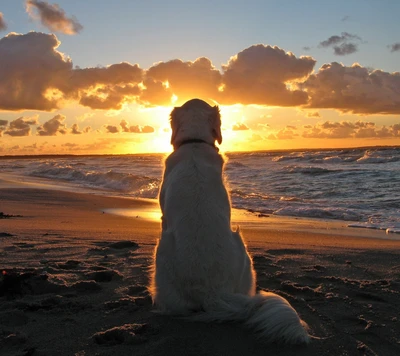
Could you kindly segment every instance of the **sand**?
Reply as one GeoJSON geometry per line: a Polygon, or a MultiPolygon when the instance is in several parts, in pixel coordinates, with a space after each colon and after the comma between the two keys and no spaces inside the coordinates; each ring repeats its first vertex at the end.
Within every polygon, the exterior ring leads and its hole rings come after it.
{"type": "Polygon", "coordinates": [[[40,189],[36,186],[0,181],[0,211],[9,216],[0,217],[0,333],[0,355],[51,356],[77,355],[341,355],[400,355],[400,236],[349,228],[344,223],[263,217],[235,211],[234,222],[240,224],[255,264],[259,289],[273,291],[287,298],[307,323],[314,338],[309,346],[290,346],[262,343],[240,324],[205,324],[159,315],[153,311],[150,297],[146,289],[153,250],[160,231],[160,222],[153,217],[157,215],[157,205],[151,201],[114,198],[56,190],[40,189]],[[116,215],[129,210],[131,216],[116,215]]]}

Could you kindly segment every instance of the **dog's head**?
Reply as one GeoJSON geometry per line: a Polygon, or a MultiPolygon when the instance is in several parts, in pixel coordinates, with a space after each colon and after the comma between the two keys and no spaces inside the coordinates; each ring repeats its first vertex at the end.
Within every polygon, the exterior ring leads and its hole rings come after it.
{"type": "Polygon", "coordinates": [[[170,116],[172,132],[171,143],[176,150],[184,141],[191,140],[201,140],[214,146],[216,140],[220,145],[222,142],[220,113],[217,105],[213,107],[204,101],[199,99],[192,99],[180,107],[175,107],[172,111],[170,116]]]}

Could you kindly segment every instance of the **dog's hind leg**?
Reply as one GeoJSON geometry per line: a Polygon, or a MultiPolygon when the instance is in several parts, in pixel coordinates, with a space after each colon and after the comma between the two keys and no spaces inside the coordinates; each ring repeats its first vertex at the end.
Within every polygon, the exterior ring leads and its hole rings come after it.
{"type": "MultiPolygon", "coordinates": [[[[182,283],[176,278],[179,278],[175,266],[175,245],[173,233],[167,231],[163,231],[160,240],[156,249],[155,258],[154,273],[152,277],[152,286],[151,291],[153,299],[153,302],[158,310],[163,314],[180,315],[187,315],[197,309],[195,305],[183,295],[182,291],[179,287],[182,283]]],[[[186,286],[182,286],[183,290],[186,286]]]]}
{"type": "Polygon", "coordinates": [[[256,286],[256,277],[251,258],[248,253],[238,228],[235,232],[232,232],[232,238],[234,239],[236,246],[236,250],[239,254],[239,255],[236,261],[237,263],[237,274],[238,278],[235,292],[248,295],[254,295],[256,286]]]}

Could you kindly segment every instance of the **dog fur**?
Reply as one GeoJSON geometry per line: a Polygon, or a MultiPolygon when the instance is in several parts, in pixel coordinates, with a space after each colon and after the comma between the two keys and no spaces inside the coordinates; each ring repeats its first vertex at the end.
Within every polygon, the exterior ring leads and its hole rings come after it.
{"type": "Polygon", "coordinates": [[[252,261],[238,229],[231,231],[231,208],[229,196],[224,184],[223,175],[224,160],[215,146],[215,141],[222,143],[220,114],[217,106],[212,107],[202,100],[194,99],[171,111],[172,143],[174,151],[166,160],[159,200],[162,213],[162,233],[155,250],[154,265],[150,289],[155,305],[161,313],[188,317],[195,320],[222,322],[227,321],[240,321],[253,330],[264,340],[296,344],[309,342],[307,327],[287,300],[276,294],[262,291],[255,294],[256,278],[252,261]]]}

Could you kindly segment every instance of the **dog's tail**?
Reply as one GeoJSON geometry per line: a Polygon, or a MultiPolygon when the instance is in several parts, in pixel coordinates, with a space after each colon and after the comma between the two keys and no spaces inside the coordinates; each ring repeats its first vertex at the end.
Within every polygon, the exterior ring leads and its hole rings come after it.
{"type": "Polygon", "coordinates": [[[205,307],[205,311],[191,316],[191,320],[216,322],[233,321],[241,321],[249,328],[256,331],[262,341],[295,344],[309,343],[310,337],[307,331],[308,327],[306,323],[302,321],[297,313],[287,300],[274,293],[262,291],[254,296],[250,296],[241,294],[227,294],[220,295],[216,298],[210,299],[205,307]]]}

